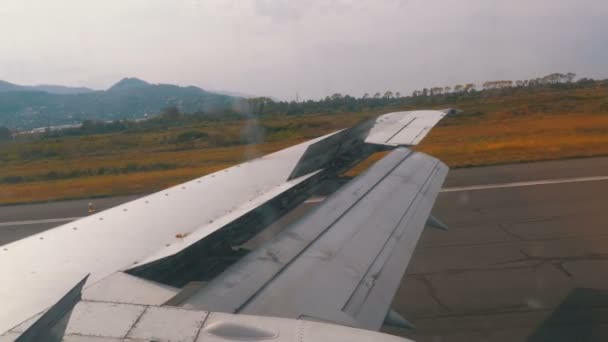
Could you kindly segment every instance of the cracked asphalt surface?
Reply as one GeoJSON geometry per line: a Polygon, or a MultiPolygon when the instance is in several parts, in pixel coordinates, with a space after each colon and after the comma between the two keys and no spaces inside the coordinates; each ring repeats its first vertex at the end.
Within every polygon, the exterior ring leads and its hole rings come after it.
{"type": "MultiPolygon", "coordinates": [[[[440,193],[433,213],[450,227],[449,231],[425,230],[393,303],[394,308],[417,327],[414,331],[385,327],[385,332],[407,337],[419,342],[466,341],[608,341],[608,180],[554,184],[440,193]]],[[[450,187],[608,175],[608,157],[603,157],[451,170],[444,186],[450,187]]],[[[89,200],[94,202],[98,210],[118,205],[136,197],[108,198],[0,207],[0,222],[85,216],[89,200]]],[[[54,227],[56,223],[0,226],[0,245],[54,227]]],[[[269,231],[278,231],[318,203],[304,205],[275,224],[269,231]]]]}
{"type": "MultiPolygon", "coordinates": [[[[448,232],[427,229],[423,234],[393,304],[394,308],[417,327],[414,331],[385,327],[387,332],[421,341],[608,341],[608,188],[608,180],[580,183],[568,183],[441,193],[432,212],[450,227],[448,232]]],[[[602,175],[608,174],[608,157],[452,170],[445,185],[452,186],[602,175]]]]}

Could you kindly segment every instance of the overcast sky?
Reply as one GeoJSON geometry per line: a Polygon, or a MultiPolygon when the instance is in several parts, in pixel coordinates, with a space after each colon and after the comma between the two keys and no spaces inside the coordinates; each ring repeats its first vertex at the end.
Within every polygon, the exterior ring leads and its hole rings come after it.
{"type": "Polygon", "coordinates": [[[608,0],[384,0],[355,1],[343,0],[165,0],[0,0],[0,79],[22,84],[52,83],[105,89],[124,76],[135,76],[154,83],[171,83],[291,99],[298,93],[301,98],[316,98],[337,92],[359,96],[364,93],[390,90],[408,93],[417,88],[499,79],[525,79],[553,72],[574,72],[581,76],[608,78],[608,0]]]}

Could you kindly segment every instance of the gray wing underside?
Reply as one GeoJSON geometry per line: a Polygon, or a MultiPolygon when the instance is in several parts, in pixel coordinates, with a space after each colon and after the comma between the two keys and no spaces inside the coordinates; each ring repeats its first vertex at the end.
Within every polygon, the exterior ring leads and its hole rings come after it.
{"type": "Polygon", "coordinates": [[[448,169],[444,164],[432,157],[403,148],[398,148],[323,202],[319,207],[266,244],[252,252],[185,301],[184,306],[213,311],[317,320],[376,330],[380,328],[421,234],[448,169]]]}

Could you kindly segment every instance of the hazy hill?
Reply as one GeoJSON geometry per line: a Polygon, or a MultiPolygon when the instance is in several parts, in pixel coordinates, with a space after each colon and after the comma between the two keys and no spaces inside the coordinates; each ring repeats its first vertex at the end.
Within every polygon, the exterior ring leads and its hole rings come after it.
{"type": "Polygon", "coordinates": [[[38,85],[29,87],[33,90],[38,91],[42,91],[55,94],[75,94],[93,92],[94,90],[89,88],[83,87],[69,87],[58,85],[38,85]]]}
{"type": "Polygon", "coordinates": [[[139,88],[145,88],[153,85],[149,83],[144,81],[137,78],[124,78],[118,82],[108,89],[108,91],[122,91],[139,88]]]}
{"type": "Polygon", "coordinates": [[[230,96],[208,92],[196,87],[183,87],[165,84],[151,84],[136,78],[126,78],[104,91],[94,91],[87,89],[78,93],[75,88],[56,86],[38,86],[32,87],[16,85],[8,82],[0,81],[0,126],[6,126],[15,129],[26,129],[51,125],[78,123],[88,119],[104,120],[131,119],[141,117],[145,114],[157,114],[166,106],[175,106],[186,112],[204,111],[208,112],[222,110],[230,107],[237,98],[230,96]]]}
{"type": "Polygon", "coordinates": [[[22,86],[17,85],[4,81],[0,80],[0,92],[11,91],[17,91],[24,90],[22,86]]]}
{"type": "Polygon", "coordinates": [[[19,91],[41,91],[50,93],[55,94],[74,94],[92,92],[93,90],[89,88],[81,87],[71,87],[56,85],[45,85],[25,86],[19,85],[4,81],[0,80],[0,92],[19,91]]]}

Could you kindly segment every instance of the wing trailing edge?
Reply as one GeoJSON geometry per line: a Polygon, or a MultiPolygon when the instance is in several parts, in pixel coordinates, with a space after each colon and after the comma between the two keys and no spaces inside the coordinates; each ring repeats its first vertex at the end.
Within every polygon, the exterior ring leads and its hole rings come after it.
{"type": "Polygon", "coordinates": [[[187,307],[234,313],[310,319],[375,330],[380,328],[390,309],[390,305],[422,231],[425,226],[436,197],[447,173],[447,167],[435,158],[400,147],[389,154],[362,175],[356,178],[328,198],[313,212],[285,230],[274,239],[243,258],[182,304],[187,307]]]}

